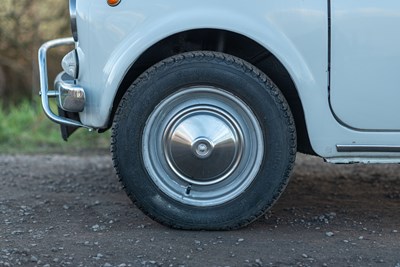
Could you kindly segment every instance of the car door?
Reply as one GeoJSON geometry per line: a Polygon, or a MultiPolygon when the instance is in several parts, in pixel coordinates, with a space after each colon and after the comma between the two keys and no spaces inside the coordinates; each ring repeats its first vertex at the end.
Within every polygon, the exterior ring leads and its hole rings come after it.
{"type": "Polygon", "coordinates": [[[377,131],[396,131],[400,130],[400,27],[400,1],[394,0],[332,0],[331,5],[331,41],[330,45],[331,59],[330,86],[330,102],[332,110],[337,119],[344,125],[358,130],[377,131]]]}

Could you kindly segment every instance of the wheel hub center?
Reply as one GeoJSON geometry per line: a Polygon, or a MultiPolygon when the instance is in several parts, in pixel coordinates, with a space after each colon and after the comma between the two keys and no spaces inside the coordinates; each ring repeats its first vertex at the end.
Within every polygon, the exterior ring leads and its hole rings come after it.
{"type": "Polygon", "coordinates": [[[212,142],[205,138],[203,138],[196,140],[192,145],[192,150],[195,156],[200,159],[204,159],[210,157],[213,151],[214,147],[214,146],[212,143],[212,142]]]}

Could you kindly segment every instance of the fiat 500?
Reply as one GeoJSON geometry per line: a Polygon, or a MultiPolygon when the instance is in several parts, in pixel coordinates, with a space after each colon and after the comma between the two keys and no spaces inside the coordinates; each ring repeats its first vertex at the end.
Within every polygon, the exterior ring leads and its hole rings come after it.
{"type": "Polygon", "coordinates": [[[49,41],[40,47],[39,56],[41,98],[44,111],[51,120],[62,125],[62,138],[67,139],[76,128],[82,127],[102,132],[112,129],[111,150],[116,171],[128,195],[144,213],[162,224],[181,229],[235,229],[249,224],[271,208],[287,185],[297,151],[318,156],[332,163],[400,163],[400,51],[400,2],[392,0],[311,0],[291,1],[254,0],[250,1],[226,0],[215,1],[157,0],[138,1],[126,0],[69,0],[72,37],[49,41]],[[74,48],[61,62],[64,71],[57,76],[53,88],[49,89],[46,56],[48,49],[73,44],[74,48]],[[51,97],[58,98],[58,111],[53,111],[48,104],[51,97]]]}

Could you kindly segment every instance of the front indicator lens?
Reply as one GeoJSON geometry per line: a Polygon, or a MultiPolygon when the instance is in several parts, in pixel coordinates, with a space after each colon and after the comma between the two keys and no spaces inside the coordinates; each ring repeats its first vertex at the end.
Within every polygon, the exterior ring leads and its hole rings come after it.
{"type": "Polygon", "coordinates": [[[76,50],[72,50],[74,51],[69,52],[63,59],[61,64],[64,71],[70,76],[74,79],[77,79],[78,77],[78,62],[77,57],[76,50]]]}
{"type": "Polygon", "coordinates": [[[120,0],[107,0],[108,5],[112,6],[116,6],[122,1],[120,0]]]}

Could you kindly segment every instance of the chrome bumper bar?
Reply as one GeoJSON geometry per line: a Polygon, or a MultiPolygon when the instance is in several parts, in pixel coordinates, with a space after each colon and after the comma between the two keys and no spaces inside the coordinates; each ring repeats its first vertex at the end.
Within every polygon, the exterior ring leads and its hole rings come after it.
{"type": "MultiPolygon", "coordinates": [[[[40,48],[38,52],[38,56],[40,79],[40,89],[41,101],[43,109],[48,118],[54,122],[64,125],[76,127],[84,127],[89,129],[93,129],[90,127],[82,124],[81,122],[67,118],[59,116],[53,113],[50,107],[49,100],[50,97],[59,97],[59,101],[62,109],[62,103],[65,99],[66,93],[64,92],[68,91],[67,94],[80,96],[79,102],[82,106],[82,92],[84,100],[84,90],[68,82],[64,83],[61,81],[56,84],[56,90],[49,90],[48,85],[47,58],[47,51],[52,48],[67,45],[73,45],[75,40],[71,37],[72,38],[65,38],[57,39],[44,43],[40,48]],[[62,94],[59,93],[61,89],[62,94]]],[[[61,76],[56,79],[59,80],[61,76]]]]}

